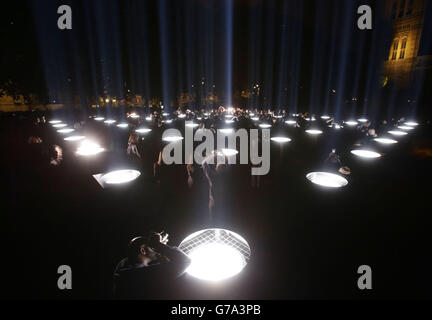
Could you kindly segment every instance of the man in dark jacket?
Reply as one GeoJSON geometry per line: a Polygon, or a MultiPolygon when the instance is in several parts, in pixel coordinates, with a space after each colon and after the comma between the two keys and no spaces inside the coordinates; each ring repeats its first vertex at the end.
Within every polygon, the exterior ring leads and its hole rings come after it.
{"type": "Polygon", "coordinates": [[[138,237],[131,240],[128,247],[128,257],[119,262],[114,273],[114,297],[118,299],[159,299],[167,297],[172,286],[172,282],[183,274],[191,262],[188,256],[179,249],[175,247],[166,246],[167,238],[158,233],[151,233],[149,237],[138,237]]]}

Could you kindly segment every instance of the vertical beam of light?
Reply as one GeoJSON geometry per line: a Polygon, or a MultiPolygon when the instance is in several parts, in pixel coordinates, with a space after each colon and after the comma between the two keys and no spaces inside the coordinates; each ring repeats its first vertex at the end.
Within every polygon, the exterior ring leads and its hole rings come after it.
{"type": "Polygon", "coordinates": [[[299,83],[300,72],[301,62],[301,54],[303,26],[302,22],[303,16],[303,1],[298,0],[293,2],[295,4],[290,4],[295,15],[293,20],[291,23],[293,24],[292,33],[290,37],[292,40],[292,46],[290,63],[289,68],[292,72],[290,81],[289,102],[290,113],[297,113],[298,107],[299,83]]]}
{"type": "MultiPolygon", "coordinates": [[[[318,107],[321,109],[322,106],[318,106],[321,102],[322,84],[323,79],[324,61],[325,53],[327,48],[326,44],[326,38],[329,36],[324,33],[328,30],[324,27],[326,26],[326,21],[325,21],[327,5],[322,1],[318,1],[316,5],[314,34],[313,59],[311,81],[311,86],[309,102],[309,111],[312,115],[317,112],[318,107]]],[[[326,89],[328,90],[328,86],[326,89]]]]}
{"type": "MultiPolygon", "coordinates": [[[[367,115],[369,120],[375,123],[381,111],[382,100],[380,100],[382,92],[382,89],[379,85],[382,72],[382,60],[386,58],[388,52],[387,43],[385,40],[390,38],[392,30],[388,22],[384,20],[382,16],[376,13],[373,17],[373,23],[372,36],[370,48],[367,75],[362,114],[367,115]]],[[[384,12],[385,1],[379,1],[375,2],[374,11],[377,12],[384,12]]]]}
{"type": "Polygon", "coordinates": [[[340,7],[333,2],[331,6],[329,7],[333,9],[331,13],[327,11],[326,13],[331,15],[332,26],[332,30],[330,36],[331,41],[329,57],[330,61],[329,66],[327,70],[327,82],[325,103],[324,110],[323,114],[328,114],[330,105],[333,99],[333,94],[332,90],[334,86],[333,85],[334,70],[335,58],[336,42],[337,38],[338,18],[340,7]]]}
{"type": "Polygon", "coordinates": [[[161,56],[162,78],[162,92],[163,96],[162,100],[166,110],[170,110],[172,101],[173,103],[172,83],[173,71],[171,63],[172,59],[171,53],[171,49],[170,30],[171,30],[170,25],[171,20],[169,15],[169,11],[168,7],[167,0],[158,0],[159,26],[160,34],[161,56]]]}
{"type": "Polygon", "coordinates": [[[150,48],[148,34],[148,23],[149,17],[148,12],[149,10],[145,2],[139,1],[127,1],[125,4],[125,14],[123,18],[125,20],[126,30],[126,41],[128,52],[129,83],[133,94],[142,94],[144,98],[144,103],[148,105],[151,98],[150,81],[149,75],[151,74],[149,66],[149,50],[150,48]]]}
{"type": "Polygon", "coordinates": [[[343,13],[344,17],[343,21],[343,25],[340,27],[343,31],[341,37],[340,59],[339,60],[337,80],[337,88],[335,110],[334,114],[336,121],[340,120],[342,115],[341,114],[342,105],[344,102],[344,97],[346,85],[347,67],[348,53],[351,36],[352,25],[353,10],[354,7],[352,2],[348,1],[349,2],[344,2],[345,6],[343,13]]]}
{"type": "Polygon", "coordinates": [[[282,17],[280,37],[279,46],[280,44],[279,55],[279,61],[278,65],[279,73],[278,71],[279,78],[276,104],[277,102],[277,112],[283,107],[283,102],[287,101],[286,100],[287,90],[288,83],[287,82],[287,76],[290,71],[287,66],[288,54],[287,46],[291,42],[287,35],[289,28],[293,26],[289,24],[288,9],[289,11],[288,1],[284,1],[282,11],[282,17]]]}
{"type": "MultiPolygon", "coordinates": [[[[186,68],[186,80],[187,92],[190,97],[194,96],[195,74],[195,62],[196,52],[195,48],[197,29],[195,18],[196,16],[196,7],[192,3],[192,1],[187,1],[185,8],[185,46],[186,68]]],[[[191,106],[194,110],[196,106],[196,101],[194,101],[191,106]]]]}
{"type": "Polygon", "coordinates": [[[175,5],[176,13],[175,17],[176,27],[176,49],[177,63],[176,61],[177,69],[177,89],[176,93],[178,94],[184,92],[184,87],[183,76],[184,74],[183,59],[183,14],[182,10],[183,6],[182,2],[176,0],[175,5]]]}
{"type": "Polygon", "coordinates": [[[233,50],[232,42],[233,40],[233,0],[224,0],[225,18],[225,59],[226,63],[225,74],[226,101],[226,106],[232,106],[232,64],[233,56],[232,58],[233,50]]]}
{"type": "Polygon", "coordinates": [[[265,45],[265,72],[263,90],[264,88],[263,107],[267,109],[271,108],[272,104],[273,88],[273,80],[274,58],[275,38],[274,40],[275,28],[275,4],[274,0],[270,0],[268,3],[268,7],[266,11],[266,18],[265,25],[266,23],[265,40],[266,38],[265,45]]]}
{"type": "Polygon", "coordinates": [[[261,69],[261,61],[262,49],[261,51],[262,43],[262,26],[263,22],[262,7],[258,5],[258,0],[255,0],[251,6],[249,10],[249,20],[248,24],[249,36],[249,52],[248,67],[249,73],[248,75],[249,79],[248,83],[250,88],[252,88],[252,94],[251,99],[248,99],[248,108],[251,109],[258,108],[259,100],[260,85],[262,87],[260,79],[261,69]]]}

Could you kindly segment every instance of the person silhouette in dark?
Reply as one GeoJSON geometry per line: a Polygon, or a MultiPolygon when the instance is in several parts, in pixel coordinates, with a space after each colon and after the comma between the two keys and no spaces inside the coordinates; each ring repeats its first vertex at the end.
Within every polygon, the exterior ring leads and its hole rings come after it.
{"type": "Polygon", "coordinates": [[[114,299],[166,299],[169,295],[174,281],[184,273],[191,262],[190,258],[178,248],[167,245],[168,239],[168,235],[163,236],[163,233],[156,233],[152,232],[148,237],[137,237],[131,240],[128,247],[128,256],[119,262],[114,272],[114,299]]]}

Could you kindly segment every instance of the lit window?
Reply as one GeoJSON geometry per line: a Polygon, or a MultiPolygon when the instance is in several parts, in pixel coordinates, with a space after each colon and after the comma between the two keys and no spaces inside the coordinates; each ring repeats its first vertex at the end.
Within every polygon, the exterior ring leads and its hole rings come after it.
{"type": "Polygon", "coordinates": [[[399,59],[403,59],[405,54],[405,50],[407,41],[407,38],[404,38],[402,41],[401,45],[401,49],[399,57],[399,59]]]}
{"type": "Polygon", "coordinates": [[[393,45],[392,61],[393,60],[395,60],[397,56],[397,53],[399,41],[398,39],[395,39],[393,45]]]}

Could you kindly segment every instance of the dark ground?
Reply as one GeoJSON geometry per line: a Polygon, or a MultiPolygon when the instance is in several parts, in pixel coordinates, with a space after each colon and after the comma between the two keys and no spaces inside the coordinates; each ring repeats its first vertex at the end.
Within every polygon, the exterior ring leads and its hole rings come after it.
{"type": "MultiPolygon", "coordinates": [[[[240,275],[222,284],[211,285],[186,277],[173,286],[174,297],[182,299],[299,299],[372,298],[431,298],[432,262],[430,251],[432,219],[430,183],[432,157],[413,153],[420,148],[432,148],[432,138],[429,124],[423,124],[401,140],[399,144],[385,147],[376,146],[385,156],[379,160],[363,161],[353,158],[349,153],[350,147],[356,139],[350,128],[339,132],[340,139],[332,144],[327,143],[332,138],[329,132],[315,139],[305,135],[300,129],[283,129],[294,140],[285,147],[281,164],[279,147],[272,144],[272,172],[263,178],[261,189],[250,188],[249,166],[233,166],[229,175],[229,195],[224,203],[225,214],[216,226],[225,227],[240,234],[248,241],[252,251],[251,261],[240,275]],[[332,146],[336,147],[352,171],[348,186],[339,190],[325,190],[308,182],[304,175],[319,168],[332,146]],[[370,265],[373,272],[373,291],[360,291],[357,287],[357,268],[364,264],[370,265]]],[[[126,245],[131,238],[149,229],[168,231],[172,245],[177,245],[190,233],[208,226],[206,190],[200,178],[192,190],[188,190],[185,166],[169,167],[170,182],[158,189],[151,176],[150,141],[156,138],[154,132],[141,144],[141,153],[147,157],[142,163],[118,155],[125,153],[128,134],[117,128],[91,122],[86,130],[104,137],[102,144],[111,150],[93,159],[75,158],[73,151],[49,125],[39,130],[45,144],[58,142],[63,148],[65,160],[59,168],[48,167],[48,158],[38,159],[27,143],[28,136],[35,135],[32,123],[17,117],[2,116],[1,130],[3,205],[1,225],[2,281],[1,298],[60,298],[106,299],[111,297],[112,273],[118,261],[124,257],[126,245]],[[120,189],[102,189],[91,175],[104,172],[120,161],[141,168],[142,174],[138,180],[120,189]],[[57,290],[57,267],[64,264],[71,265],[73,272],[73,288],[70,292],[57,290]],[[122,141],[114,145],[110,141],[122,141]]]]}

